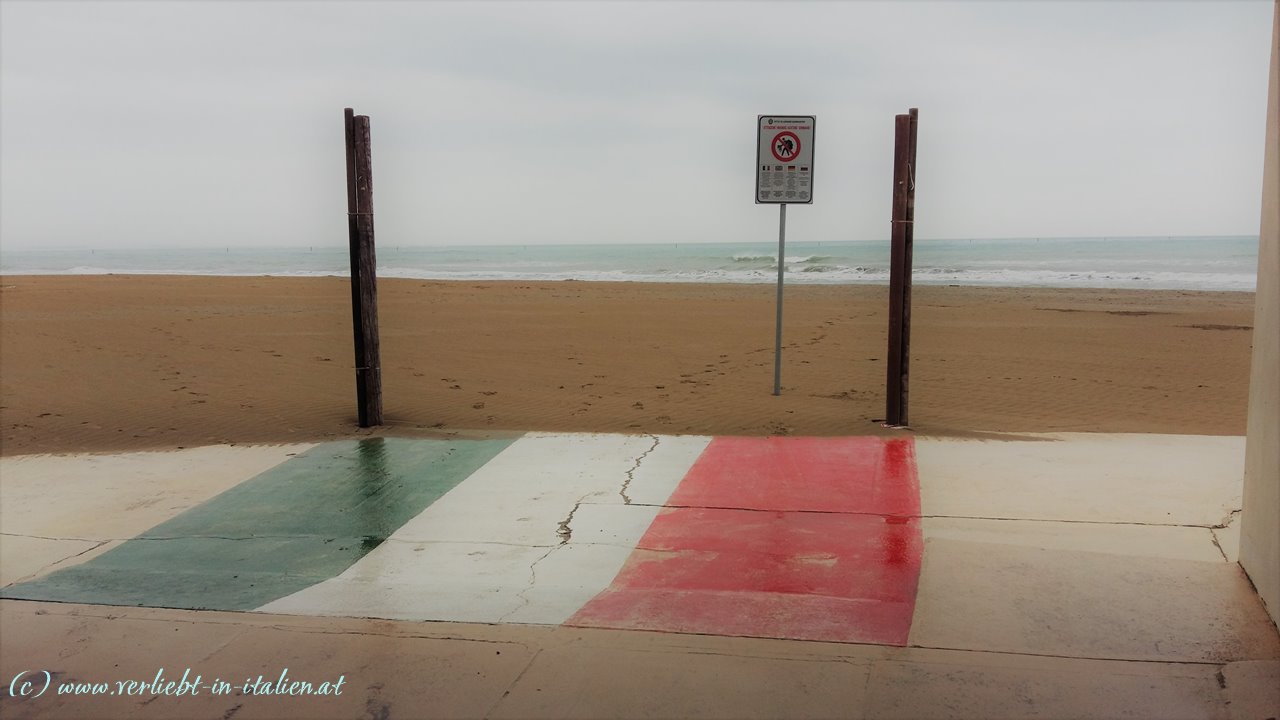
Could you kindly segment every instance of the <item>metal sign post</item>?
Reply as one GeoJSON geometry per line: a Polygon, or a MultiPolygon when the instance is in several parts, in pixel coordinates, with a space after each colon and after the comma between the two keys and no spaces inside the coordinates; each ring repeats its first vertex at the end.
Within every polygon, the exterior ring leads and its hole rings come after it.
{"type": "Polygon", "coordinates": [[[811,115],[802,116],[786,115],[758,115],[755,203],[760,204],[780,204],[776,315],[774,384],[773,395],[781,395],[781,360],[784,274],[786,265],[785,244],[786,204],[811,204],[813,187],[813,152],[816,117],[811,115]]]}
{"type": "Polygon", "coordinates": [[[773,395],[780,396],[782,330],[783,324],[783,293],[785,262],[785,240],[786,210],[787,206],[784,202],[780,207],[779,223],[778,266],[776,309],[775,358],[773,395]]]}

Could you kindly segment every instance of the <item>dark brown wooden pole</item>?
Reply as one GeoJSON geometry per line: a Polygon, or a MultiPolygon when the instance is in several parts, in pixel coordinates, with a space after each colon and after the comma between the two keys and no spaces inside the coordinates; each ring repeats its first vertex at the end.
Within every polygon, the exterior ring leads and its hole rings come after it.
{"type": "Polygon", "coordinates": [[[915,184],[917,109],[911,108],[909,113],[895,116],[894,185],[893,189],[890,274],[890,298],[886,390],[886,424],[904,426],[908,424],[911,299],[911,281],[913,246],[914,194],[915,184]]]}
{"type": "Polygon", "coordinates": [[[356,386],[358,421],[360,427],[367,427],[366,394],[361,368],[365,366],[364,359],[364,336],[362,321],[359,267],[359,232],[357,222],[356,161],[354,126],[354,112],[352,108],[345,108],[344,115],[346,154],[347,212],[349,238],[350,282],[354,344],[354,359],[356,371],[356,386]]]}
{"type": "Polygon", "coordinates": [[[351,108],[345,110],[347,149],[348,204],[353,324],[359,427],[382,425],[382,407],[376,283],[376,264],[372,194],[371,142],[369,118],[363,115],[355,116],[351,108]]]}
{"type": "Polygon", "coordinates": [[[901,425],[908,425],[909,392],[910,388],[909,377],[912,311],[914,215],[915,183],[917,164],[917,142],[918,108],[909,108],[910,118],[906,200],[904,230],[904,257],[903,304],[901,343],[902,382],[901,397],[901,425]]]}

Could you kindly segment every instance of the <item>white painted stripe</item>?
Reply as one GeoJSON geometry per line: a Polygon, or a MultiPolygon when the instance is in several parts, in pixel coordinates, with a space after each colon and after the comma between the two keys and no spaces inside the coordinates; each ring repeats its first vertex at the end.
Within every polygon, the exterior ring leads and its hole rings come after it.
{"type": "Polygon", "coordinates": [[[704,437],[599,435],[593,434],[531,434],[521,438],[392,535],[388,540],[339,576],[259,608],[263,612],[479,622],[561,623],[610,583],[659,510],[711,439],[704,437]]]}

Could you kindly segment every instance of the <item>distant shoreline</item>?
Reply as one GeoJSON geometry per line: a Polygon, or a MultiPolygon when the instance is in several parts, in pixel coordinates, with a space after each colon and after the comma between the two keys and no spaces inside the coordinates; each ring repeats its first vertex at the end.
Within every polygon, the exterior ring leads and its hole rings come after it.
{"type": "MultiPolygon", "coordinates": [[[[957,285],[979,287],[1055,287],[1249,291],[1256,287],[1257,239],[1249,236],[1167,238],[917,241],[912,276],[918,285],[957,285]]],[[[377,253],[379,276],[431,280],[607,281],[754,284],[774,284],[778,272],[777,243],[756,241],[739,243],[680,243],[413,247],[382,243],[377,253]]],[[[346,244],[303,248],[271,248],[0,252],[0,275],[89,275],[120,274],[228,277],[265,276],[294,277],[345,276],[349,270],[346,244]]],[[[798,285],[875,285],[888,283],[889,243],[792,241],[786,244],[785,261],[788,283],[798,285]]]]}
{"type": "MultiPolygon", "coordinates": [[[[378,282],[418,282],[465,285],[485,284],[518,285],[556,283],[584,283],[594,285],[659,286],[721,285],[751,287],[765,286],[776,287],[776,279],[734,282],[718,282],[591,279],[531,280],[507,278],[483,279],[389,277],[384,275],[378,277],[378,282]]],[[[109,272],[76,274],[0,273],[0,282],[21,279],[51,279],[108,277],[112,278],[207,279],[271,279],[340,281],[345,282],[350,278],[348,274],[291,275],[287,274],[252,274],[164,273],[109,272]]],[[[914,286],[968,290],[1053,291],[1148,294],[1153,293],[1255,295],[1255,290],[1219,290],[1152,288],[1074,287],[923,283],[916,279],[914,286]]],[[[866,282],[793,284],[789,273],[785,282],[788,290],[794,287],[844,287],[870,289],[877,288],[888,289],[888,282],[866,282]]]]}

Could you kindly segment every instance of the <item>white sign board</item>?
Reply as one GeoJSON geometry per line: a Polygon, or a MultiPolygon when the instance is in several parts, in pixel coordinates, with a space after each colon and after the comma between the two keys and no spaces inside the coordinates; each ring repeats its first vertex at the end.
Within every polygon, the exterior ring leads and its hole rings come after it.
{"type": "Polygon", "coordinates": [[[815,116],[759,115],[758,120],[758,142],[756,168],[756,203],[812,204],[815,116]]]}

